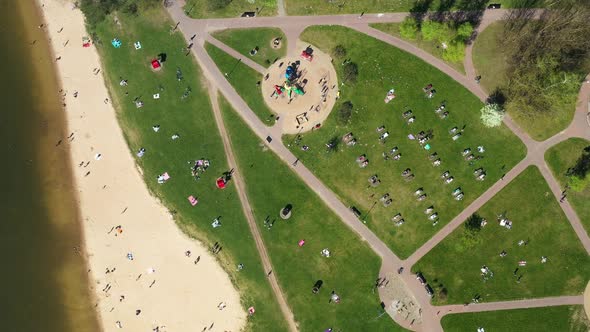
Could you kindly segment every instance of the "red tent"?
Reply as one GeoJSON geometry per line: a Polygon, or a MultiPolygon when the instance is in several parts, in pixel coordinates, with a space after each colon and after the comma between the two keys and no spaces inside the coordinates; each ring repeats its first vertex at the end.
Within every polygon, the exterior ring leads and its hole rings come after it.
{"type": "Polygon", "coordinates": [[[216,186],[220,189],[224,189],[226,185],[226,180],[225,182],[224,178],[221,177],[216,180],[216,186]]]}
{"type": "Polygon", "coordinates": [[[159,60],[157,59],[155,59],[151,61],[152,68],[155,69],[159,69],[161,66],[161,64],[159,60]]]}

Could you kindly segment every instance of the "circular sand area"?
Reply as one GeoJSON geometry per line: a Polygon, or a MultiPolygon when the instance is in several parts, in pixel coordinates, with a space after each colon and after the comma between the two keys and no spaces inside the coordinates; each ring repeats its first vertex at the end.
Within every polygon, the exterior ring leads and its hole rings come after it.
{"type": "Polygon", "coordinates": [[[266,103],[279,117],[277,124],[285,134],[294,134],[307,131],[319,127],[328,116],[334,105],[338,91],[338,85],[336,72],[331,62],[331,57],[308,44],[297,41],[297,47],[298,53],[310,48],[312,57],[311,61],[300,55],[294,56],[288,56],[277,61],[266,71],[262,85],[263,97],[266,103]],[[291,72],[290,79],[286,79],[287,69],[291,72]],[[277,89],[281,90],[279,94],[277,89]]]}

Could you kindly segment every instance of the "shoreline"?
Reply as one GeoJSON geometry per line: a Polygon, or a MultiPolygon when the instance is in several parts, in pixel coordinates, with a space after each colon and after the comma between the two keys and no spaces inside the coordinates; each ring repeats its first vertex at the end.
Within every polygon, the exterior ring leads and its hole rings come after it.
{"type": "MultiPolygon", "coordinates": [[[[76,219],[75,223],[77,226],[79,234],[79,244],[78,248],[80,256],[82,256],[85,271],[91,271],[87,248],[85,231],[82,220],[82,211],[80,201],[80,196],[77,190],[78,186],[78,179],[75,177],[73,167],[73,156],[71,148],[67,147],[65,155],[67,156],[67,165],[68,183],[71,194],[75,200],[75,211],[76,219]]],[[[34,16],[39,19],[46,28],[49,23],[43,10],[44,5],[43,0],[34,0],[31,5],[35,11],[34,16]]],[[[84,283],[89,297],[90,303],[98,303],[98,297],[92,285],[92,276],[86,273],[84,283]]],[[[61,91],[64,86],[57,62],[54,62],[51,70],[53,71],[56,86],[56,90],[61,91]]],[[[54,47],[52,43],[50,34],[44,29],[42,29],[45,42],[48,47],[48,51],[51,59],[56,58],[54,47]]],[[[94,310],[94,315],[99,331],[105,331],[104,324],[100,310],[94,310]]],[[[64,116],[61,126],[60,136],[65,136],[69,128],[69,122],[67,116],[64,116]]],[[[65,112],[67,108],[62,106],[60,110],[65,112]]]]}
{"type": "Polygon", "coordinates": [[[63,0],[35,0],[36,6],[40,13],[53,58],[58,80],[56,90],[63,89],[67,131],[62,139],[68,147],[82,236],[81,249],[86,261],[90,292],[102,331],[125,329],[135,331],[159,328],[161,332],[168,330],[196,330],[215,324],[215,330],[239,331],[245,324],[245,313],[240,303],[240,296],[222,267],[203,245],[182,232],[165,207],[149,192],[124,138],[102,74],[102,66],[96,47],[82,48],[82,37],[87,35],[80,9],[73,10],[71,2],[63,0]],[[221,310],[216,306],[223,301],[227,307],[221,310]],[[190,258],[185,256],[186,251],[193,253],[190,258]],[[127,259],[127,254],[132,254],[133,260],[127,259]]]}

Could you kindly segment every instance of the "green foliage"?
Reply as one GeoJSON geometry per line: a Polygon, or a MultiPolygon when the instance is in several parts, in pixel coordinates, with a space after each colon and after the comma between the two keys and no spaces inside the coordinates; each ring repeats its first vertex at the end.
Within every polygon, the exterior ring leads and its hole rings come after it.
{"type": "Polygon", "coordinates": [[[348,101],[346,101],[341,104],[338,110],[338,117],[337,117],[339,124],[344,125],[348,124],[350,121],[352,114],[353,106],[352,102],[348,101]]]}
{"type": "Polygon", "coordinates": [[[575,176],[570,176],[569,179],[568,184],[573,191],[578,192],[582,192],[590,183],[590,177],[587,176],[583,178],[573,175],[575,176]]]}
{"type": "Polygon", "coordinates": [[[481,226],[483,219],[481,216],[476,213],[474,213],[467,219],[464,225],[465,229],[473,233],[479,232],[481,230],[481,226]]]}
{"type": "Polygon", "coordinates": [[[473,33],[473,29],[472,25],[468,22],[461,24],[457,29],[456,33],[457,39],[465,41],[469,39],[473,33]]]}
{"type": "Polygon", "coordinates": [[[445,48],[442,55],[442,56],[445,61],[458,63],[463,61],[463,59],[465,55],[465,46],[464,42],[460,41],[454,41],[447,44],[446,50],[445,48]]]}
{"type": "Polygon", "coordinates": [[[339,44],[333,48],[332,53],[335,58],[341,59],[345,57],[347,53],[347,51],[345,47],[343,45],[339,44]]]}
{"type": "Polygon", "coordinates": [[[427,41],[437,41],[439,40],[442,33],[443,25],[444,24],[429,20],[422,23],[421,28],[422,38],[427,41]]]}
{"type": "Polygon", "coordinates": [[[152,8],[160,4],[161,0],[81,0],[79,4],[81,9],[85,15],[86,21],[90,28],[94,28],[98,24],[104,20],[106,16],[116,11],[120,10],[128,14],[137,14],[141,9],[152,8]]]}
{"type": "Polygon", "coordinates": [[[400,35],[404,38],[411,40],[417,39],[416,38],[416,37],[418,30],[418,24],[415,18],[411,17],[406,17],[399,27],[400,35]]]}
{"type": "Polygon", "coordinates": [[[212,11],[219,10],[224,8],[228,6],[232,1],[233,0],[206,0],[207,2],[207,8],[212,11]]]}
{"type": "Polygon", "coordinates": [[[344,77],[343,81],[347,83],[352,83],[356,82],[358,74],[358,67],[356,63],[352,62],[348,62],[344,64],[343,73],[344,71],[344,77]]]}
{"type": "Polygon", "coordinates": [[[483,124],[487,127],[496,127],[501,125],[504,115],[504,111],[499,104],[491,103],[493,104],[486,104],[481,110],[481,116],[480,118],[483,124]]]}
{"type": "Polygon", "coordinates": [[[582,178],[586,177],[586,176],[590,170],[590,147],[585,147],[582,152],[582,155],[577,159],[576,164],[567,171],[567,175],[571,175],[576,176],[582,178]]]}

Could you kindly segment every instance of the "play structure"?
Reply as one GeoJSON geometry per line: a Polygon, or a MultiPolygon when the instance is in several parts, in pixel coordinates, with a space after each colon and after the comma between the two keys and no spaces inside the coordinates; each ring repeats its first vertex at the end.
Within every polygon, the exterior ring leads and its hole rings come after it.
{"type": "Polygon", "coordinates": [[[304,52],[275,61],[264,74],[261,83],[261,88],[265,102],[275,114],[275,119],[281,119],[279,123],[284,134],[291,134],[321,128],[321,124],[328,116],[333,107],[338,94],[338,88],[337,75],[332,63],[330,56],[298,40],[296,48],[304,52]]]}

